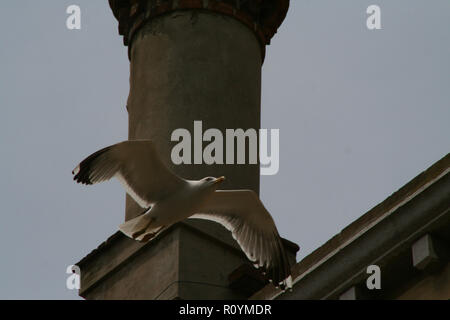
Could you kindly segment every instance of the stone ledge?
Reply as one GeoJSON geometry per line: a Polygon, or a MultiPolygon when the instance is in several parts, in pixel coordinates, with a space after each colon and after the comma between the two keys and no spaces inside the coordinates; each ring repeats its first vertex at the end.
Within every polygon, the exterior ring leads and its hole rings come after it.
{"type": "MultiPolygon", "coordinates": [[[[120,231],[115,233],[97,248],[76,264],[81,268],[81,287],[78,294],[87,299],[115,299],[119,298],[134,299],[171,299],[187,297],[201,299],[203,292],[208,292],[208,286],[224,287],[216,293],[215,299],[227,299],[246,298],[247,293],[242,293],[230,286],[229,275],[240,266],[249,262],[229,231],[218,224],[197,219],[192,219],[178,223],[163,231],[155,238],[147,243],[142,244],[126,237],[120,231]],[[158,279],[155,283],[140,284],[138,280],[147,278],[158,279]],[[192,256],[185,256],[189,253],[198,252],[199,254],[195,259],[199,263],[192,263],[192,256]],[[204,265],[220,259],[224,260],[209,267],[204,265]]],[[[299,246],[283,238],[283,243],[288,251],[290,260],[295,263],[295,256],[299,246]]],[[[255,269],[255,273],[260,272],[255,269]]]]}

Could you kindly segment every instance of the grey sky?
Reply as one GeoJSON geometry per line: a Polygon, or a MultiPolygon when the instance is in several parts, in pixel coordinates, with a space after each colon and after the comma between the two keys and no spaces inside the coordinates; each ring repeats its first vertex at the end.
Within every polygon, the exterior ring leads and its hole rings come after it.
{"type": "MultiPolygon", "coordinates": [[[[302,258],[365,212],[450,151],[450,2],[446,0],[412,1],[292,0],[288,16],[269,47],[263,69],[262,128],[280,128],[280,172],[275,176],[263,176],[261,180],[261,198],[273,215],[281,235],[301,245],[298,259],[302,258]],[[371,4],[378,4],[382,10],[382,30],[370,31],[365,27],[366,9],[371,4]]],[[[104,146],[127,138],[128,57],[107,1],[40,1],[0,1],[0,28],[2,32],[0,51],[0,136],[2,176],[0,180],[2,219],[0,226],[0,298],[40,298],[77,299],[77,292],[65,289],[66,267],[82,258],[115,231],[124,218],[124,193],[117,181],[87,188],[76,184],[71,180],[71,170],[83,157],[104,146]],[[82,30],[71,31],[65,28],[66,6],[77,3],[82,9],[82,30]]]]}

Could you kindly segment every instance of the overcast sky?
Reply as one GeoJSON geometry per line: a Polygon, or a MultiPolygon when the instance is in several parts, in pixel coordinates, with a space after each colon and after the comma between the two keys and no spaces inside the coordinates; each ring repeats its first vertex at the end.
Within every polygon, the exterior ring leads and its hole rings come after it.
{"type": "MultiPolygon", "coordinates": [[[[450,0],[355,1],[351,0],[293,0],[286,19],[268,48],[263,70],[262,107],[262,128],[280,128],[280,172],[274,176],[263,176],[261,180],[261,198],[274,217],[281,235],[299,244],[301,248],[297,258],[301,259],[450,151],[450,0]],[[366,26],[366,7],[377,3],[381,8],[382,30],[368,30],[366,26]]],[[[0,184],[1,215],[0,230],[0,298],[78,299],[77,292],[66,289],[66,267],[78,261],[113,233],[124,218],[124,193],[117,181],[88,188],[74,183],[70,171],[84,157],[102,147],[127,138],[127,114],[125,105],[128,93],[129,60],[107,1],[3,0],[0,4],[0,28],[2,35],[0,50],[0,162],[2,169],[0,184]],[[65,26],[67,5],[78,4],[82,11],[82,30],[68,30],[65,26]]]]}

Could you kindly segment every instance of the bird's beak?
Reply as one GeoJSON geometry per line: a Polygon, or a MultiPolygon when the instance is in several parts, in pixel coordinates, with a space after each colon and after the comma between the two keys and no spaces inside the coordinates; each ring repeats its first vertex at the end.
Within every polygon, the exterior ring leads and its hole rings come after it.
{"type": "Polygon", "coordinates": [[[225,176],[220,176],[222,177],[217,178],[214,183],[216,184],[221,182],[225,180],[225,176]]]}

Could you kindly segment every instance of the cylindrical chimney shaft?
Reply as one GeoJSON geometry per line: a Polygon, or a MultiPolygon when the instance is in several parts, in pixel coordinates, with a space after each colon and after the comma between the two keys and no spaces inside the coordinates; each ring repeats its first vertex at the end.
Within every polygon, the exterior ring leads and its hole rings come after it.
{"type": "MultiPolygon", "coordinates": [[[[223,159],[226,160],[225,139],[225,128],[260,129],[261,48],[258,40],[250,29],[232,17],[189,10],[190,11],[174,12],[155,18],[143,26],[134,37],[130,53],[130,92],[127,105],[129,116],[129,139],[150,139],[154,141],[163,160],[174,172],[184,178],[199,179],[208,176],[226,176],[225,188],[259,190],[259,168],[257,164],[231,165],[201,164],[194,164],[194,140],[202,139],[203,131],[209,128],[218,128],[223,134],[223,159]],[[171,149],[178,142],[171,142],[172,132],[179,128],[188,129],[191,133],[191,164],[174,165],[171,159],[171,149]],[[194,124],[196,120],[202,121],[202,132],[194,132],[194,124]]],[[[131,218],[143,210],[135,207],[134,201],[129,197],[127,201],[127,218],[131,218]]]]}
{"type": "MultiPolygon", "coordinates": [[[[252,189],[259,194],[259,164],[249,164],[248,144],[246,148],[246,164],[237,164],[236,150],[234,150],[234,164],[226,164],[226,129],[253,129],[258,132],[260,125],[261,70],[266,45],[286,14],[289,1],[255,1],[201,1],[130,1],[110,0],[110,4],[119,22],[119,32],[124,35],[124,41],[129,47],[130,69],[130,91],[127,104],[129,116],[129,139],[152,139],[162,159],[176,174],[189,179],[199,179],[206,176],[227,176],[223,189],[252,189]],[[223,135],[223,164],[194,163],[194,140],[201,141],[203,132],[210,128],[219,129],[223,135]],[[171,141],[171,134],[180,127],[191,132],[191,164],[175,165],[171,159],[171,151],[178,141],[171,141]],[[194,133],[194,121],[202,121],[202,130],[194,133]]],[[[143,210],[127,195],[126,220],[136,217],[143,210]]],[[[210,143],[205,141],[201,150],[210,143]]]]}

